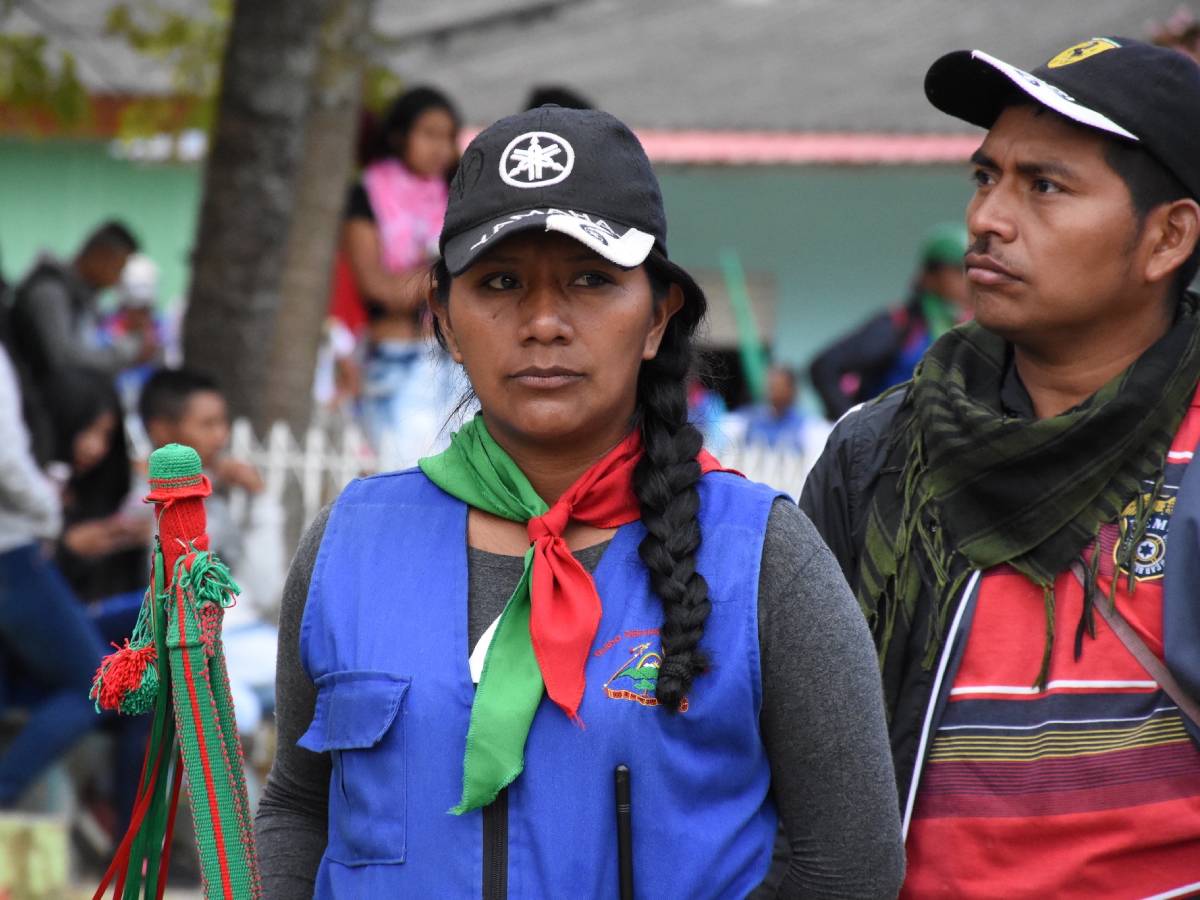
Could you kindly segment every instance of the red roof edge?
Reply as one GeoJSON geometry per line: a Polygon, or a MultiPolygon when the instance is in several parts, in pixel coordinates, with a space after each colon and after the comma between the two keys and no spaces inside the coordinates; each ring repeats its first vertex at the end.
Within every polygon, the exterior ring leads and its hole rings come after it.
{"type": "MultiPolygon", "coordinates": [[[[965,162],[979,145],[981,137],[970,134],[916,134],[683,130],[638,129],[637,134],[652,162],[661,164],[750,166],[757,165],[809,165],[818,164],[863,165],[957,164],[965,162]]],[[[465,129],[462,136],[464,146],[479,130],[465,129]]]]}

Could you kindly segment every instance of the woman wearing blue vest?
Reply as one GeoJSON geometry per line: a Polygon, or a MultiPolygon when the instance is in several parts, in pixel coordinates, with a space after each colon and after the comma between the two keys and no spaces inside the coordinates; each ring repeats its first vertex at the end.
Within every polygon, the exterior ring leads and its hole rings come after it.
{"type": "Polygon", "coordinates": [[[624,764],[631,775],[631,872],[637,897],[894,897],[903,877],[903,852],[876,665],[866,626],[835,562],[807,520],[784,495],[721,469],[686,418],[685,380],[706,302],[700,288],[666,256],[666,224],[658,185],[640,143],[624,125],[602,112],[543,107],[497,122],[470,143],[451,189],[431,298],[441,341],[466,372],[482,412],[455,435],[448,450],[413,469],[356,481],[310,528],[293,564],[283,603],[277,691],[279,746],[256,823],[267,898],[500,897],[618,897],[618,830],[613,771],[624,764]],[[775,836],[781,829],[778,859],[768,888],[775,836]]]}

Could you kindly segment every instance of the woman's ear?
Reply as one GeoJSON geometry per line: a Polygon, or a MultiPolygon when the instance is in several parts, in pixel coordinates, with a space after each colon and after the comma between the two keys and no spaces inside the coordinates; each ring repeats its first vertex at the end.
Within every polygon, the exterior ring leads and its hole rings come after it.
{"type": "Polygon", "coordinates": [[[429,308],[436,319],[437,328],[446,344],[446,348],[453,360],[460,364],[464,363],[455,338],[448,307],[448,302],[443,302],[439,296],[438,285],[435,278],[431,278],[429,291],[427,299],[429,308]]]}
{"type": "Polygon", "coordinates": [[[644,360],[652,359],[656,356],[669,321],[682,307],[684,303],[684,297],[682,289],[678,284],[672,283],[666,296],[662,300],[654,302],[651,323],[651,327],[647,334],[642,356],[644,360]]]}

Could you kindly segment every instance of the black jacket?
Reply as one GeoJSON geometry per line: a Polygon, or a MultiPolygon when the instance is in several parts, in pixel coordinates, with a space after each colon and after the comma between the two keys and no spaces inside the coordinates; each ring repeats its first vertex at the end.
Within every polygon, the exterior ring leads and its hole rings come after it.
{"type": "MultiPolygon", "coordinates": [[[[836,425],[823,452],[805,483],[799,504],[835,554],[853,591],[858,589],[859,550],[864,544],[868,511],[886,458],[888,439],[894,419],[906,392],[900,389],[849,411],[836,425]]],[[[913,622],[907,623],[898,617],[887,658],[881,661],[886,710],[901,809],[905,806],[914,770],[922,729],[933,694],[934,672],[921,665],[925,650],[929,610],[919,605],[913,622]]]]}

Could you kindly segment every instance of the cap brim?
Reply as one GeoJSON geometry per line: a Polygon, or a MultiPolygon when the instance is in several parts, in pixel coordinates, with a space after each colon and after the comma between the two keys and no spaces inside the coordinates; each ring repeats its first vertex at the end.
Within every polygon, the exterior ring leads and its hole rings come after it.
{"type": "Polygon", "coordinates": [[[1079,124],[1135,141],[1138,137],[1103,114],[1081,103],[1063,90],[1024,70],[1020,69],[979,50],[961,50],[942,56],[930,67],[925,80],[926,96],[935,107],[951,115],[985,128],[990,128],[1003,110],[1020,96],[1014,89],[1042,105],[1079,124]]]}
{"type": "Polygon", "coordinates": [[[561,233],[574,239],[602,257],[623,268],[633,268],[643,263],[656,243],[653,235],[605,218],[569,210],[541,208],[506,215],[468,230],[447,240],[443,249],[443,257],[451,275],[459,275],[498,242],[515,234],[534,230],[561,233]]]}

